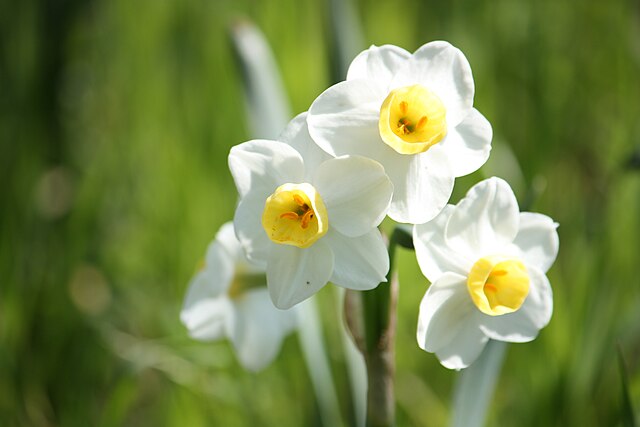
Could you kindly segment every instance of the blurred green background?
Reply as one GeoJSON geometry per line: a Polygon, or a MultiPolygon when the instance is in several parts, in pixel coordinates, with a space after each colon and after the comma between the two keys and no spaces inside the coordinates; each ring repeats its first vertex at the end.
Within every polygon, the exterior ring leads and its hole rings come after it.
{"type": "MultiPolygon", "coordinates": [[[[244,111],[240,73],[231,49],[227,30],[237,17],[249,18],[261,28],[274,51],[294,113],[302,112],[336,78],[329,1],[169,0],[1,1],[0,13],[0,426],[321,426],[320,414],[295,334],[287,339],[276,363],[257,375],[241,370],[229,344],[190,341],[178,318],[187,282],[218,226],[231,218],[237,196],[225,160],[230,147],[250,138],[244,111]]],[[[400,3],[360,0],[354,5],[363,33],[363,45],[393,43],[411,51],[428,41],[444,38],[463,50],[472,65],[476,86],[475,106],[493,123],[495,155],[481,171],[457,181],[453,202],[484,176],[496,173],[510,180],[522,205],[550,216],[560,223],[561,253],[549,275],[555,294],[554,319],[533,343],[510,346],[487,419],[489,426],[615,426],[624,424],[623,375],[637,416],[640,404],[640,7],[636,1],[503,0],[438,2],[409,0],[400,3]],[[617,347],[626,361],[626,373],[619,370],[617,347]]],[[[396,387],[399,425],[441,426],[448,423],[455,373],[442,368],[435,357],[418,349],[415,339],[418,303],[427,287],[411,252],[402,250],[401,258],[396,387]]],[[[354,422],[333,290],[327,288],[318,295],[327,347],[345,426],[354,422]]]]}

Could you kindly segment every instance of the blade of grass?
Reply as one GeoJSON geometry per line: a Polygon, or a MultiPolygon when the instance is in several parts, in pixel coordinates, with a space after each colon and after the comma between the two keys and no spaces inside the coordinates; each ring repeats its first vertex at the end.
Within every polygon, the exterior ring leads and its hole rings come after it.
{"type": "Polygon", "coordinates": [[[622,425],[626,427],[636,427],[635,414],[633,408],[629,387],[628,378],[629,377],[621,348],[618,343],[617,348],[618,364],[621,378],[622,396],[623,399],[622,404],[622,412],[621,416],[622,425]]]}
{"type": "Polygon", "coordinates": [[[275,139],[285,127],[291,117],[291,111],[278,68],[268,43],[259,29],[248,20],[240,20],[232,25],[230,32],[231,42],[242,76],[244,97],[247,111],[247,117],[251,135],[255,138],[275,139]]]}
{"type": "Polygon", "coordinates": [[[322,337],[322,327],[315,295],[299,305],[299,339],[302,351],[320,408],[323,425],[336,427],[344,425],[341,419],[335,386],[333,381],[330,367],[322,337]]]}
{"type": "Polygon", "coordinates": [[[345,79],[348,68],[351,62],[362,49],[364,44],[361,27],[356,13],[355,6],[351,0],[328,0],[329,22],[330,31],[328,32],[331,73],[330,74],[333,84],[345,79]]]}
{"type": "Polygon", "coordinates": [[[490,340],[480,357],[468,368],[460,372],[454,389],[452,421],[451,426],[456,427],[481,427],[484,423],[489,403],[491,400],[504,358],[507,344],[503,342],[490,340]]]}

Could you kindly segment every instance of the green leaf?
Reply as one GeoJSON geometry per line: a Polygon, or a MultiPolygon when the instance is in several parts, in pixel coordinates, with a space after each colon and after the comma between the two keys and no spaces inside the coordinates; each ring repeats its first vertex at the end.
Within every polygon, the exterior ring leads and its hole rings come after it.
{"type": "Polygon", "coordinates": [[[335,385],[333,381],[329,362],[323,339],[323,330],[317,305],[316,296],[314,295],[299,305],[298,309],[299,317],[299,339],[302,352],[320,408],[323,426],[343,426],[335,385]]]}
{"type": "Polygon", "coordinates": [[[493,394],[499,375],[507,346],[505,342],[490,340],[480,356],[472,365],[459,374],[454,391],[454,406],[451,426],[456,427],[478,427],[483,426],[489,403],[492,399],[493,394]]]}
{"type": "Polygon", "coordinates": [[[631,396],[629,391],[628,374],[621,347],[617,345],[618,364],[621,378],[622,394],[623,399],[622,406],[622,425],[626,427],[636,427],[635,416],[632,404],[631,396]]]}
{"type": "Polygon", "coordinates": [[[241,20],[232,25],[230,33],[232,45],[242,76],[248,123],[252,137],[257,138],[276,139],[291,118],[291,111],[277,65],[269,45],[261,31],[248,20],[241,20]]]}
{"type": "Polygon", "coordinates": [[[336,83],[345,79],[348,68],[351,62],[362,49],[364,45],[362,32],[353,1],[349,0],[327,0],[329,8],[329,23],[331,31],[328,32],[328,42],[330,54],[331,74],[332,82],[336,83]]]}

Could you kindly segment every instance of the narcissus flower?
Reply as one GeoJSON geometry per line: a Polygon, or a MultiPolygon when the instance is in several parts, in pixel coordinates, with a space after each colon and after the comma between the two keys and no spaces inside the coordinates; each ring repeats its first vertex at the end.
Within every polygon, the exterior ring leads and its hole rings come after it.
{"type": "Polygon", "coordinates": [[[193,338],[205,341],[217,340],[227,337],[232,343],[240,363],[248,370],[257,371],[265,367],[276,357],[285,336],[296,327],[296,310],[277,310],[271,302],[266,286],[266,271],[248,262],[235,236],[232,223],[225,223],[208,248],[202,269],[195,275],[190,284],[181,314],[181,319],[193,338]]]}
{"type": "Polygon", "coordinates": [[[421,302],[417,335],[419,346],[429,352],[434,352],[445,367],[459,370],[470,365],[479,355],[489,339],[511,342],[528,342],[536,337],[540,329],[547,325],[552,315],[553,304],[551,287],[545,274],[557,257],[559,241],[556,229],[558,224],[545,215],[520,211],[514,193],[505,181],[495,177],[483,181],[474,186],[456,206],[448,205],[432,222],[414,226],[414,242],[417,258],[422,272],[432,283],[421,302]]]}
{"type": "Polygon", "coordinates": [[[310,134],[320,147],[333,156],[356,154],[377,160],[383,165],[394,186],[393,198],[388,215],[396,221],[416,224],[423,223],[435,217],[446,204],[452,192],[455,177],[466,175],[478,169],[488,159],[492,134],[490,123],[473,107],[474,85],[470,65],[461,51],[445,42],[438,41],[423,45],[413,55],[393,45],[373,46],[358,55],[351,64],[345,81],[330,87],[315,100],[309,109],[308,122],[310,134]]]}
{"type": "Polygon", "coordinates": [[[233,147],[229,156],[229,165],[241,198],[234,219],[236,233],[249,259],[266,266],[268,287],[273,303],[279,308],[289,308],[314,294],[329,281],[344,287],[359,290],[372,289],[385,279],[389,266],[388,253],[377,226],[384,219],[391,199],[392,185],[380,164],[370,159],[354,156],[324,159],[328,156],[316,147],[310,139],[305,121],[306,117],[303,113],[292,121],[281,137],[282,141],[254,140],[233,147]]]}

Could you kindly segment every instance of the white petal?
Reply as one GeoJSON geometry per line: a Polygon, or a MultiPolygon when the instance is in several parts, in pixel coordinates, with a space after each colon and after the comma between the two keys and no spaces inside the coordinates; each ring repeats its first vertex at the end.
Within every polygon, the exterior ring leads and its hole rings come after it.
{"type": "Polygon", "coordinates": [[[367,158],[356,156],[347,156],[326,161],[318,167],[312,182],[317,191],[321,196],[329,214],[329,226],[334,227],[343,234],[353,237],[363,235],[379,225],[386,215],[392,197],[393,187],[382,166],[377,162],[367,158]]]}
{"type": "Polygon", "coordinates": [[[216,340],[221,338],[227,334],[227,330],[232,313],[228,298],[224,295],[217,298],[200,299],[185,305],[180,315],[181,320],[188,330],[189,334],[192,338],[205,341],[216,340]]]}
{"type": "MultiPolygon", "coordinates": [[[[228,264],[229,262],[234,263],[239,258],[244,256],[241,246],[235,235],[234,225],[232,221],[228,221],[222,225],[216,235],[215,240],[217,242],[217,246],[223,248],[228,255],[225,259],[224,262],[228,264]]],[[[221,258],[217,251],[213,251],[213,241],[207,252],[205,266],[215,263],[217,258],[221,258]]]]}
{"type": "Polygon", "coordinates": [[[348,70],[347,76],[347,80],[364,79],[374,80],[386,87],[390,82],[393,76],[400,67],[410,58],[411,54],[403,49],[393,45],[384,45],[379,47],[373,46],[359,54],[352,62],[348,70]]]}
{"type": "Polygon", "coordinates": [[[476,260],[483,256],[503,252],[507,249],[517,234],[519,223],[519,209],[514,193],[505,181],[497,177],[493,177],[480,182],[472,187],[464,198],[458,203],[447,224],[445,231],[445,237],[450,247],[463,254],[468,258],[476,260]]]}
{"type": "Polygon", "coordinates": [[[280,350],[283,339],[292,329],[296,321],[296,315],[295,310],[278,310],[273,306],[266,288],[248,292],[238,299],[234,300],[235,318],[234,328],[229,336],[234,346],[238,358],[243,367],[251,371],[258,371],[264,368],[272,362],[280,350]]]}
{"type": "Polygon", "coordinates": [[[454,184],[454,178],[448,169],[446,161],[441,152],[433,152],[429,151],[417,155],[409,156],[397,155],[388,157],[383,164],[394,186],[394,192],[390,208],[388,213],[389,217],[398,222],[417,224],[425,223],[435,217],[446,205],[452,192],[454,184]]]}
{"type": "Polygon", "coordinates": [[[449,128],[457,126],[469,112],[473,105],[474,89],[473,77],[469,63],[462,52],[445,41],[436,41],[421,46],[397,73],[390,85],[395,88],[417,84],[421,84],[436,93],[444,104],[447,111],[446,119],[449,128]]]}
{"type": "Polygon", "coordinates": [[[288,145],[277,141],[261,140],[252,140],[233,147],[230,152],[228,161],[230,170],[233,176],[238,191],[241,197],[245,197],[250,191],[261,193],[265,198],[273,192],[279,185],[289,182],[300,182],[304,175],[304,168],[301,156],[295,149],[288,145]]]}
{"type": "Polygon", "coordinates": [[[204,340],[212,340],[221,338],[225,332],[226,320],[229,314],[227,303],[226,293],[233,279],[235,271],[235,256],[240,253],[239,244],[234,236],[232,223],[228,222],[221,227],[215,238],[208,246],[202,270],[197,273],[190,282],[180,316],[183,323],[193,338],[204,340]]]}
{"type": "Polygon", "coordinates": [[[236,209],[234,217],[234,226],[237,238],[244,250],[247,259],[265,268],[271,242],[263,228],[261,221],[261,216],[264,209],[265,202],[268,195],[261,195],[257,192],[251,192],[241,199],[236,209]]]}
{"type": "Polygon", "coordinates": [[[221,227],[216,236],[209,244],[202,269],[196,273],[190,283],[184,301],[182,313],[186,315],[191,311],[194,306],[205,300],[209,300],[218,298],[226,293],[233,278],[235,267],[234,257],[229,251],[226,246],[229,236],[229,232],[233,233],[233,228],[226,224],[221,227]]]}
{"type": "Polygon", "coordinates": [[[447,205],[436,218],[424,224],[419,224],[414,227],[413,232],[413,241],[417,260],[423,274],[430,282],[434,282],[438,278],[447,272],[451,272],[466,276],[470,270],[475,260],[466,259],[463,254],[458,253],[448,246],[448,244],[444,237],[444,232],[447,221],[455,209],[454,205],[447,205]]]}
{"type": "Polygon", "coordinates": [[[331,157],[314,142],[309,134],[306,120],[307,118],[307,112],[303,112],[294,118],[288,125],[279,137],[278,140],[283,142],[293,147],[301,155],[304,162],[305,170],[304,182],[309,182],[313,173],[319,164],[331,158],[331,157]]]}
{"type": "MultiPolygon", "coordinates": [[[[246,256],[242,246],[239,241],[235,233],[235,229],[232,221],[229,221],[221,227],[216,236],[216,241],[226,250],[230,257],[229,265],[234,267],[234,273],[240,270],[247,274],[263,274],[266,272],[265,267],[267,262],[259,263],[251,262],[246,256]]],[[[208,258],[206,265],[212,265],[208,258]]]]}
{"type": "Polygon", "coordinates": [[[454,128],[449,128],[446,138],[431,149],[441,149],[446,151],[447,160],[455,177],[463,176],[471,173],[480,168],[487,160],[491,151],[492,129],[490,124],[486,118],[475,109],[472,109],[460,124],[454,128]]]}
{"type": "Polygon", "coordinates": [[[269,250],[269,259],[267,269],[267,279],[270,295],[274,305],[281,309],[288,309],[319,291],[329,280],[332,274],[334,262],[333,253],[324,239],[320,239],[308,248],[303,249],[288,245],[272,244],[269,250]]]}
{"type": "Polygon", "coordinates": [[[553,303],[552,290],[546,275],[535,267],[527,266],[530,278],[530,289],[525,301],[518,311],[505,315],[492,317],[480,313],[480,327],[487,336],[493,339],[510,342],[527,342],[535,339],[539,331],[549,323],[553,309],[553,303]]]}
{"type": "Polygon", "coordinates": [[[325,151],[333,156],[352,154],[361,155],[372,158],[378,158],[373,153],[383,151],[385,147],[390,149],[382,140],[379,134],[378,124],[381,105],[387,94],[372,81],[362,80],[353,80],[338,83],[324,91],[310,106],[307,119],[310,134],[314,141],[325,151]]]}
{"type": "Polygon", "coordinates": [[[520,227],[513,243],[520,250],[520,255],[524,260],[526,264],[535,266],[546,273],[557,257],[559,246],[559,240],[557,232],[558,224],[546,215],[536,213],[522,212],[520,215],[520,227]]]}
{"type": "Polygon", "coordinates": [[[417,334],[418,345],[424,350],[430,352],[436,352],[446,346],[472,322],[476,309],[467,291],[465,276],[453,273],[446,273],[440,277],[429,287],[422,300],[420,306],[417,334]]]}
{"type": "Polygon", "coordinates": [[[481,354],[489,339],[475,324],[469,322],[453,339],[450,343],[437,351],[436,355],[443,366],[449,369],[453,369],[458,370],[466,368],[472,364],[481,354]]]}
{"type": "Polygon", "coordinates": [[[335,231],[330,231],[325,237],[334,254],[334,270],[330,281],[335,284],[346,288],[358,290],[367,290],[375,288],[379,284],[386,281],[386,276],[389,269],[389,257],[385,243],[379,230],[375,228],[369,232],[359,237],[354,238],[345,236],[335,231]]]}

